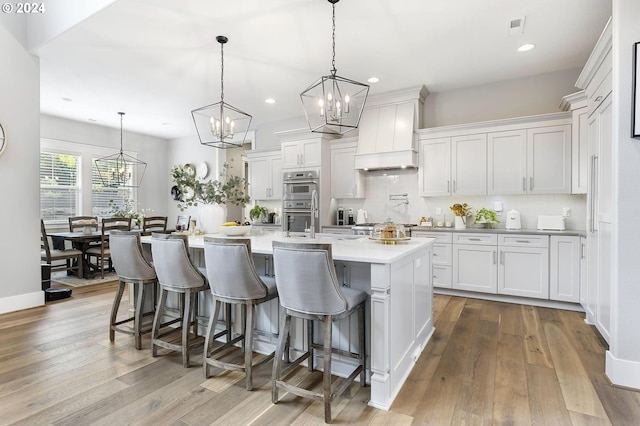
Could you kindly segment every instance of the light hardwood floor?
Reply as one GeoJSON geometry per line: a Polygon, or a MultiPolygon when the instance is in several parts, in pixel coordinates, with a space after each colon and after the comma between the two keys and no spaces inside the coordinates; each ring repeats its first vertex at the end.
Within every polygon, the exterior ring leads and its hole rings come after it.
{"type": "MultiPolygon", "coordinates": [[[[151,358],[148,334],[143,340],[143,350],[136,351],[131,336],[117,334],[115,343],[109,343],[107,325],[115,284],[73,288],[73,298],[49,303],[44,307],[0,315],[0,424],[40,425],[135,424],[162,425],[222,425],[323,424],[323,409],[320,403],[287,395],[275,406],[270,401],[270,363],[255,371],[256,390],[247,393],[241,373],[226,373],[204,380],[200,354],[193,356],[191,369],[183,369],[178,354],[151,358]]],[[[389,412],[368,408],[369,389],[354,384],[351,395],[333,403],[334,424],[445,425],[480,424],[589,425],[640,425],[640,393],[611,386],[604,375],[604,346],[594,330],[583,323],[583,314],[557,310],[445,296],[435,296],[434,307],[436,331],[389,412]]],[[[300,369],[295,378],[319,389],[322,385],[320,374],[300,369]]]]}

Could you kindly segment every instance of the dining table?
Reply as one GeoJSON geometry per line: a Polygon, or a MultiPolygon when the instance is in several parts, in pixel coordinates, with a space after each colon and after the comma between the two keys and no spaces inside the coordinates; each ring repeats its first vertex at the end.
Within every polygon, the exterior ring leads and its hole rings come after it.
{"type": "MultiPolygon", "coordinates": [[[[83,274],[82,278],[93,278],[95,273],[100,271],[98,265],[94,265],[89,262],[86,252],[90,247],[95,246],[96,242],[100,242],[102,238],[102,231],[93,231],[89,233],[79,231],[77,232],[58,232],[48,233],[48,236],[52,238],[53,247],[56,249],[64,250],[64,241],[70,241],[73,248],[76,249],[81,250],[83,254],[82,258],[83,266],[82,268],[83,274]]],[[[69,274],[76,274],[76,271],[68,271],[69,274]]],[[[109,234],[104,234],[107,239],[109,234]]]]}

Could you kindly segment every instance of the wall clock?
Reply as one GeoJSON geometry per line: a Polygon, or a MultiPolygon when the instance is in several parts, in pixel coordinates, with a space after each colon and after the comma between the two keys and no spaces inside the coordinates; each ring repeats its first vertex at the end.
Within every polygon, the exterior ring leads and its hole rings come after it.
{"type": "Polygon", "coordinates": [[[2,154],[7,144],[5,131],[4,130],[1,124],[0,125],[0,155],[2,154]]]}

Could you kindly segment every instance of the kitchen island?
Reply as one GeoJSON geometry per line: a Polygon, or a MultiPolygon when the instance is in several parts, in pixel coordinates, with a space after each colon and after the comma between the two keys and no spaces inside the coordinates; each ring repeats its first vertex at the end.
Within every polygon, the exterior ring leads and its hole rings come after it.
{"type": "MultiPolygon", "coordinates": [[[[341,284],[365,291],[370,295],[367,305],[367,330],[368,376],[371,387],[370,405],[387,411],[434,331],[432,302],[433,294],[431,263],[432,238],[413,239],[389,245],[362,237],[317,234],[315,240],[302,236],[287,237],[281,232],[248,235],[257,271],[269,275],[273,274],[271,255],[273,241],[320,242],[330,243],[338,277],[341,284]]],[[[261,305],[257,313],[256,326],[258,333],[255,343],[256,350],[267,353],[275,348],[276,339],[269,334],[279,330],[278,299],[261,305]]],[[[358,345],[356,321],[347,318],[334,325],[334,344],[341,349],[359,350],[358,345]]],[[[190,253],[195,264],[204,266],[204,236],[189,236],[190,253]]],[[[333,363],[334,373],[345,376],[353,366],[353,359],[336,357],[333,363]]],[[[292,329],[291,347],[301,349],[305,334],[301,320],[292,329]]],[[[201,311],[207,312],[210,305],[210,295],[206,294],[201,311]]],[[[151,237],[142,237],[143,243],[151,243],[151,237]]]]}

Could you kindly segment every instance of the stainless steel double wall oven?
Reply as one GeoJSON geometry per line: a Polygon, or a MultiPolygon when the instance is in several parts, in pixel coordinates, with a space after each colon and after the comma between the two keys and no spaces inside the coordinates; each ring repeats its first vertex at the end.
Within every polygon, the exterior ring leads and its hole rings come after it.
{"type": "Polygon", "coordinates": [[[314,189],[319,195],[319,174],[317,170],[307,170],[305,171],[292,171],[283,173],[283,230],[294,232],[305,232],[311,227],[312,219],[316,230],[320,230],[318,217],[312,217],[311,206],[312,208],[312,196],[314,189]]]}

